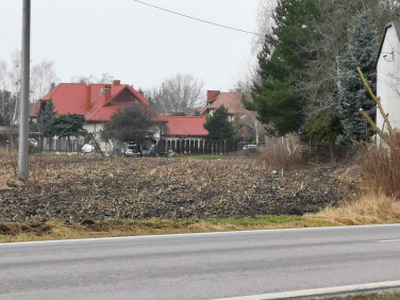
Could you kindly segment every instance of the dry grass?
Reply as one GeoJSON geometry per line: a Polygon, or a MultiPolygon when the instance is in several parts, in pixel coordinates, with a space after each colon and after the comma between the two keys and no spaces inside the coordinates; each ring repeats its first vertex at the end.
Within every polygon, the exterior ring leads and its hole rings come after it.
{"type": "Polygon", "coordinates": [[[329,207],[313,216],[308,216],[308,218],[313,218],[320,219],[336,223],[340,225],[356,225],[373,224],[392,223],[399,222],[400,218],[400,203],[396,198],[387,196],[380,194],[368,194],[361,195],[360,199],[349,201],[336,208],[334,207],[329,207]]]}
{"type": "Polygon", "coordinates": [[[11,150],[1,147],[0,148],[0,189],[5,188],[7,188],[7,182],[14,181],[16,180],[17,176],[17,157],[18,155],[16,150],[11,150]]]}
{"type": "MultiPolygon", "coordinates": [[[[357,295],[353,295],[345,296],[341,297],[341,296],[330,297],[326,297],[322,299],[324,300],[396,300],[400,299],[400,292],[393,293],[387,292],[385,292],[380,293],[370,293],[372,294],[365,293],[357,295]]],[[[315,298],[317,299],[321,299],[322,298],[315,298]]]]}
{"type": "Polygon", "coordinates": [[[289,137],[284,139],[276,138],[272,139],[265,145],[260,149],[261,154],[260,158],[269,165],[271,169],[280,170],[280,169],[287,170],[304,169],[302,168],[308,167],[309,155],[309,149],[304,146],[299,147],[298,141],[293,137],[289,137]]]}
{"type": "Polygon", "coordinates": [[[40,223],[29,222],[23,223],[0,223],[0,242],[12,242],[67,239],[96,238],[101,237],[134,236],[191,233],[231,231],[268,229],[294,228],[298,228],[324,226],[330,226],[335,225],[330,222],[316,219],[312,219],[296,216],[261,216],[257,218],[227,219],[199,220],[194,219],[178,220],[164,220],[156,219],[136,221],[120,220],[93,221],[89,220],[78,223],[55,221],[40,223]]]}
{"type": "Polygon", "coordinates": [[[375,144],[364,145],[360,147],[359,152],[363,182],[361,182],[364,192],[357,200],[348,201],[337,208],[329,207],[312,217],[319,218],[343,225],[354,225],[369,224],[392,223],[400,221],[400,134],[397,133],[392,135],[388,144],[377,148],[375,144]]]}
{"type": "Polygon", "coordinates": [[[400,199],[400,133],[395,133],[390,138],[389,143],[379,147],[373,145],[369,145],[362,149],[362,157],[365,178],[370,192],[382,193],[390,197],[395,197],[400,199]]]}

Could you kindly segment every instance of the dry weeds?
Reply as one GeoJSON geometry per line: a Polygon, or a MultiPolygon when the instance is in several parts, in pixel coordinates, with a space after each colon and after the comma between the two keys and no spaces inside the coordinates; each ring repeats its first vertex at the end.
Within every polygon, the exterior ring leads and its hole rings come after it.
{"type": "Polygon", "coordinates": [[[337,223],[340,225],[358,225],[371,224],[394,223],[399,221],[400,217],[400,203],[396,198],[387,196],[380,194],[372,194],[368,193],[361,196],[359,199],[346,202],[337,207],[329,207],[318,213],[312,216],[307,216],[311,218],[321,219],[337,223]]]}
{"type": "Polygon", "coordinates": [[[331,223],[315,219],[309,219],[299,216],[269,216],[265,217],[237,219],[203,220],[190,219],[182,220],[164,220],[156,219],[131,221],[133,220],[109,220],[99,221],[85,220],[80,223],[74,223],[67,221],[32,222],[12,223],[14,222],[0,223],[0,242],[13,242],[64,239],[94,238],[103,237],[130,236],[149,235],[172,234],[190,233],[213,232],[249,230],[270,229],[295,228],[330,226],[335,225],[331,223]]]}

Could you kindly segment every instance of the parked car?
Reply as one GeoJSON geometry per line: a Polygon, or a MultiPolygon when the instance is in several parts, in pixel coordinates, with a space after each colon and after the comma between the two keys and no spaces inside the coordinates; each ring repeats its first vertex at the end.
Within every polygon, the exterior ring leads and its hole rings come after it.
{"type": "Polygon", "coordinates": [[[251,150],[255,151],[259,149],[258,145],[254,144],[248,144],[244,146],[243,145],[243,149],[244,151],[251,150]]]}

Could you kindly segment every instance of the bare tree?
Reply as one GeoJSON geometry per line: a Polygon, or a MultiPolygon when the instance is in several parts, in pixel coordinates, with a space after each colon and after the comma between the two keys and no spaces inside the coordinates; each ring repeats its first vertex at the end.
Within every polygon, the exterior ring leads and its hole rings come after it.
{"type": "Polygon", "coordinates": [[[72,78],[70,82],[77,83],[95,84],[97,83],[101,84],[102,83],[111,83],[113,77],[107,72],[103,73],[102,73],[100,77],[97,77],[93,75],[85,76],[77,76],[72,78]]]}
{"type": "Polygon", "coordinates": [[[255,61],[253,62],[249,60],[242,68],[242,69],[238,74],[237,78],[235,81],[234,85],[236,88],[240,88],[241,90],[246,92],[251,91],[252,86],[253,87],[254,83],[258,83],[260,80],[260,76],[257,70],[256,62],[255,61]]]}
{"type": "Polygon", "coordinates": [[[13,114],[12,117],[12,124],[16,124],[18,119],[19,113],[19,100],[18,102],[20,92],[20,88],[21,78],[20,79],[21,71],[21,56],[20,51],[17,50],[16,49],[12,55],[11,62],[11,69],[8,70],[9,83],[9,87],[8,89],[11,93],[11,94],[15,96],[16,101],[13,114]]]}
{"type": "Polygon", "coordinates": [[[52,85],[58,81],[55,71],[54,66],[54,62],[44,59],[40,63],[33,65],[31,72],[31,93],[30,98],[31,102],[35,101],[42,97],[50,91],[52,85]]]}
{"type": "Polygon", "coordinates": [[[104,132],[104,136],[112,140],[114,145],[116,140],[124,142],[135,142],[138,147],[138,149],[141,153],[146,139],[149,138],[151,127],[155,125],[154,121],[152,121],[152,116],[155,112],[148,106],[138,103],[126,107],[118,111],[111,117],[110,121],[105,124],[104,132]]]}
{"type": "MultiPolygon", "coordinates": [[[[6,61],[0,61],[0,91],[2,91],[4,96],[10,94],[8,97],[0,99],[0,106],[1,112],[4,115],[7,109],[7,118],[11,119],[11,124],[16,124],[18,119],[19,111],[19,99],[21,78],[20,80],[21,72],[21,53],[19,50],[15,50],[11,56],[11,64],[8,65],[6,61]],[[13,112],[9,116],[11,110],[11,106],[13,112]],[[11,99],[15,103],[10,103],[11,99]],[[4,104],[8,106],[6,110],[4,104]]],[[[32,64],[31,71],[30,101],[33,102],[43,96],[50,91],[52,84],[58,81],[54,67],[54,62],[44,59],[40,63],[32,64]]]]}
{"type": "Polygon", "coordinates": [[[0,92],[2,96],[0,99],[0,118],[3,119],[5,118],[5,112],[6,102],[3,95],[7,85],[7,63],[4,61],[0,61],[0,92]]]}
{"type": "Polygon", "coordinates": [[[261,51],[265,41],[266,34],[272,34],[272,30],[275,23],[273,18],[277,4],[278,0],[261,0],[258,5],[257,14],[257,31],[263,35],[254,36],[253,43],[253,52],[258,53],[261,51]]]}
{"type": "Polygon", "coordinates": [[[172,114],[182,112],[202,106],[204,97],[203,93],[203,82],[198,80],[190,74],[179,74],[166,78],[158,91],[151,92],[151,100],[158,110],[165,113],[170,113],[172,114]]]}
{"type": "Polygon", "coordinates": [[[5,90],[7,86],[7,65],[6,61],[0,61],[0,90],[5,90]]]}

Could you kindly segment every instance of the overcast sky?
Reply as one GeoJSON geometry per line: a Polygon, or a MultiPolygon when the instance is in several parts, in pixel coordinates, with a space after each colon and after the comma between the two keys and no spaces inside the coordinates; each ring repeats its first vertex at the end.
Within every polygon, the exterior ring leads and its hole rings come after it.
{"type": "MultiPolygon", "coordinates": [[[[246,70],[247,65],[255,56],[252,51],[254,37],[250,34],[220,28],[155,9],[131,0],[32,0],[31,45],[31,61],[37,63],[44,59],[54,61],[57,75],[61,82],[70,82],[73,77],[94,75],[98,77],[107,72],[115,79],[120,79],[122,83],[131,84],[136,88],[147,89],[160,86],[164,78],[180,73],[188,73],[205,82],[204,89],[226,89],[235,88],[234,84],[246,70]]],[[[184,14],[252,32],[256,32],[256,13],[259,0],[144,0],[145,2],[184,14]]],[[[0,0],[0,60],[10,62],[13,51],[21,48],[22,0],[0,0]]]]}

